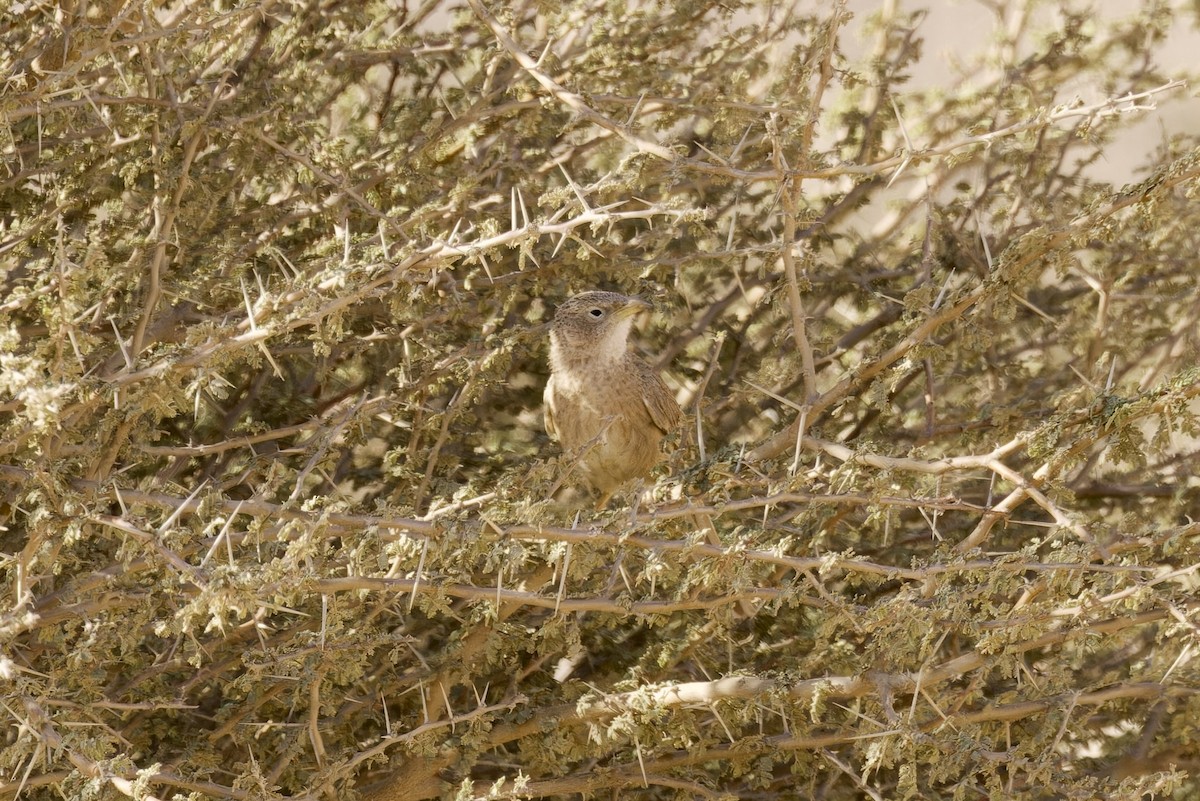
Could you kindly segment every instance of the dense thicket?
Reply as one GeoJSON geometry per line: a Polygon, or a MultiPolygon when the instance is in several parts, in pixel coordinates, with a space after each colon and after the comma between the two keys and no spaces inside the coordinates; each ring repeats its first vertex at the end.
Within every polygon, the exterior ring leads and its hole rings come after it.
{"type": "Polygon", "coordinates": [[[940,799],[1196,797],[1198,642],[1197,350],[1200,154],[1197,137],[1153,134],[1142,163],[1127,163],[1111,144],[1162,101],[1195,96],[1155,61],[1165,36],[1196,21],[1183,6],[1147,1],[1134,15],[1106,20],[1081,3],[990,2],[952,74],[910,82],[933,62],[927,14],[917,3],[859,11],[829,3],[525,1],[158,3],[16,3],[2,24],[0,244],[0,714],[5,720],[0,786],[9,798],[557,798],[940,799]],[[547,320],[558,300],[591,287],[642,294],[659,308],[637,335],[688,413],[655,480],[597,512],[554,499],[558,451],[540,428],[547,320]]]}

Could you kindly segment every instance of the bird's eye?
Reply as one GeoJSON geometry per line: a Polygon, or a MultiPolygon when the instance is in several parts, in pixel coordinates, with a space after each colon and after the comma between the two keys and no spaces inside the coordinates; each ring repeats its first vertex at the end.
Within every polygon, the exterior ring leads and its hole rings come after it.
{"type": "Polygon", "coordinates": [[[599,308],[591,308],[589,314],[594,318],[599,318],[603,316],[603,310],[599,308]]]}

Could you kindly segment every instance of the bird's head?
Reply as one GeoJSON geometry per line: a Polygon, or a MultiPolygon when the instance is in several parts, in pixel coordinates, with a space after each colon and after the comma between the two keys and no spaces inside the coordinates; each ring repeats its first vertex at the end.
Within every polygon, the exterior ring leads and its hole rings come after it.
{"type": "Polygon", "coordinates": [[[635,315],[653,307],[641,298],[602,291],[592,291],[577,295],[563,302],[557,309],[551,328],[552,358],[567,363],[578,363],[585,360],[604,362],[612,362],[623,358],[627,351],[628,337],[635,315]]]}

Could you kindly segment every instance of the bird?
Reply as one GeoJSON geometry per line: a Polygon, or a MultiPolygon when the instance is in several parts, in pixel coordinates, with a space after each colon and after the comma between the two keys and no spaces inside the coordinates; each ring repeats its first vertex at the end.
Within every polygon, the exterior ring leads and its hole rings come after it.
{"type": "Polygon", "coordinates": [[[642,298],[604,291],[588,291],[563,301],[557,308],[550,329],[550,375],[544,391],[544,420],[547,433],[560,444],[573,470],[601,497],[596,506],[602,509],[618,488],[633,479],[646,477],[661,458],[660,441],[678,425],[681,409],[657,371],[630,349],[628,339],[636,315],[653,307],[642,298]]]}

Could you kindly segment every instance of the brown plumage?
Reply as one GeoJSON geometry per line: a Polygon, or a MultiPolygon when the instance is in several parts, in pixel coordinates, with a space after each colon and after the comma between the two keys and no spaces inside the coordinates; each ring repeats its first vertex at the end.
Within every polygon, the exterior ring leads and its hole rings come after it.
{"type": "Polygon", "coordinates": [[[601,504],[624,482],[647,475],[661,457],[659,446],[663,436],[677,425],[681,412],[673,396],[652,367],[628,349],[628,337],[635,314],[651,307],[645,300],[615,293],[595,291],[573,296],[558,307],[551,329],[550,377],[544,392],[545,429],[558,442],[585,482],[602,494],[601,504]]]}

